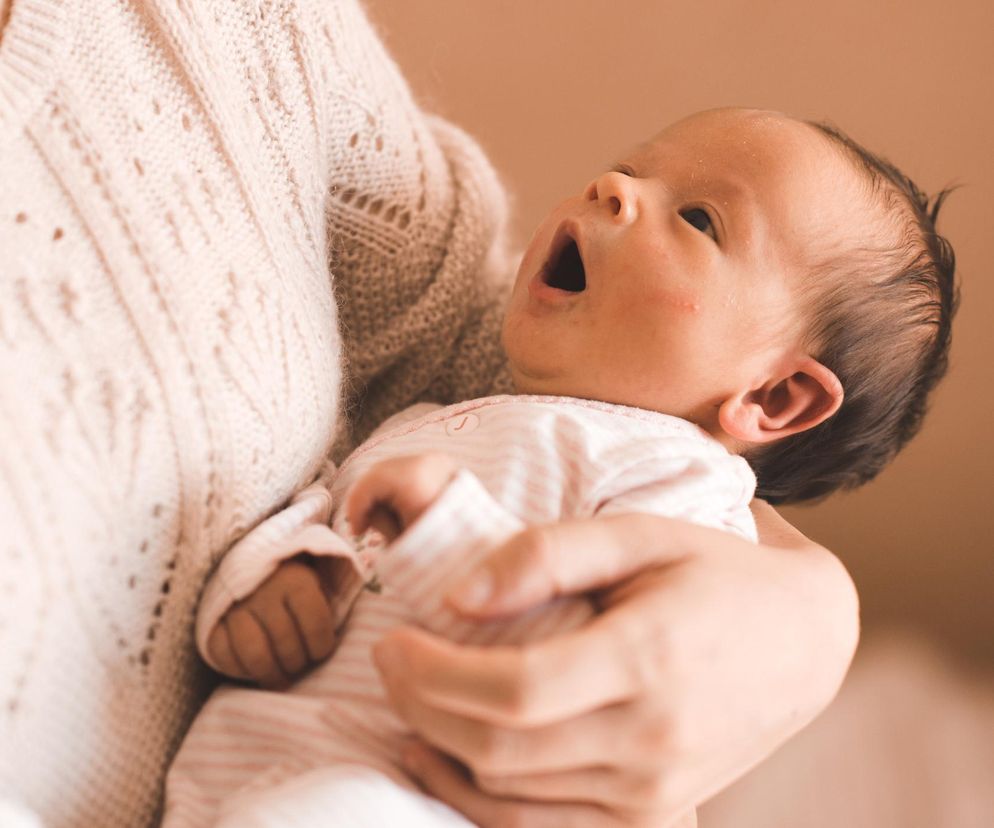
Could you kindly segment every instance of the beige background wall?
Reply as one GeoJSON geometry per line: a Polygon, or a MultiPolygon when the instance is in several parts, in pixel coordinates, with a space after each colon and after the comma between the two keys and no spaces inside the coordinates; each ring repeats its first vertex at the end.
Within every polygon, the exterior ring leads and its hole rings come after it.
{"type": "Polygon", "coordinates": [[[985,664],[994,665],[994,245],[994,8],[989,0],[878,1],[714,0],[697,3],[637,0],[367,0],[370,11],[424,106],[447,116],[479,137],[516,198],[515,229],[521,241],[548,207],[583,184],[630,145],[689,112],[728,104],[780,109],[799,116],[833,120],[867,146],[888,156],[930,192],[954,181],[965,185],[950,200],[939,225],[956,247],[964,298],[955,331],[951,374],[939,392],[923,433],[877,481],[860,491],[811,508],[789,510],[787,517],[842,556],[860,585],[866,626],[910,624],[985,664]]]}

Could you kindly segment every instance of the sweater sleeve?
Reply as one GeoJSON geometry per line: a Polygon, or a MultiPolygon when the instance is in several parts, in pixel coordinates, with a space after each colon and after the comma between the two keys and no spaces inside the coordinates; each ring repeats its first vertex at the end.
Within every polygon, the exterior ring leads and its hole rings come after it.
{"type": "Polygon", "coordinates": [[[405,166],[398,167],[392,194],[374,216],[353,207],[360,195],[352,187],[335,187],[328,217],[332,232],[332,268],[344,342],[346,380],[344,391],[348,433],[338,441],[336,460],[366,437],[377,424],[398,410],[417,401],[449,402],[507,391],[510,387],[500,343],[500,328],[514,263],[505,242],[506,198],[499,181],[479,147],[456,127],[413,109],[408,114],[416,151],[405,166]]]}
{"type": "Polygon", "coordinates": [[[331,510],[331,495],[323,485],[315,484],[300,492],[287,507],[260,524],[230,549],[208,581],[199,604],[195,629],[196,645],[201,656],[212,668],[217,669],[208,652],[207,643],[211,632],[227,611],[236,603],[251,595],[285,560],[304,552],[322,558],[337,558],[347,563],[336,590],[334,605],[336,627],[343,622],[363,583],[362,568],[352,545],[327,525],[331,510]]]}

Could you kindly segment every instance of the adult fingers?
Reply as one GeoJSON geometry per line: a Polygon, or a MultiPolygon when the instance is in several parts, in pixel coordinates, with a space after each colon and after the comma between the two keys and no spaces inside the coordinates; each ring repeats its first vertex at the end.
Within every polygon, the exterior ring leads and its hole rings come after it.
{"type": "Polygon", "coordinates": [[[608,766],[591,766],[557,773],[502,775],[474,775],[476,785],[483,792],[498,798],[550,803],[581,803],[598,806],[626,818],[626,824],[645,822],[654,826],[671,825],[696,825],[696,815],[692,810],[687,814],[688,799],[682,783],[674,777],[679,773],[672,768],[664,774],[648,768],[620,768],[608,766]]]}
{"type": "Polygon", "coordinates": [[[236,607],[227,614],[224,620],[235,657],[249,678],[265,687],[276,688],[287,686],[289,679],[278,664],[269,639],[263,626],[252,612],[246,607],[236,607]]]}
{"type": "Polygon", "coordinates": [[[707,543],[723,534],[711,529],[652,515],[633,514],[531,527],[514,536],[492,553],[464,579],[449,591],[448,600],[459,611],[470,616],[491,617],[517,613],[544,603],[556,597],[601,588],[649,567],[665,565],[685,558],[691,550],[707,548],[707,543]]]}
{"type": "Polygon", "coordinates": [[[425,704],[399,686],[387,683],[386,688],[393,705],[403,720],[425,741],[465,764],[477,775],[492,776],[558,773],[607,764],[623,759],[626,767],[655,768],[666,755],[657,749],[660,741],[650,738],[658,729],[656,720],[647,722],[648,716],[626,704],[616,705],[595,711],[579,721],[575,720],[538,727],[521,728],[505,727],[453,713],[425,704]]]}
{"type": "MultiPolygon", "coordinates": [[[[384,681],[432,706],[494,723],[512,726],[539,726],[565,720],[637,696],[655,684],[660,660],[666,654],[663,640],[646,641],[657,632],[645,623],[645,613],[618,610],[598,615],[583,627],[539,642],[513,647],[477,647],[455,644],[425,631],[403,626],[392,630],[374,646],[374,660],[384,681]]],[[[629,610],[637,597],[624,606],[629,610]]]]}
{"type": "Polygon", "coordinates": [[[579,803],[557,803],[553,805],[524,800],[509,800],[491,796],[479,790],[456,764],[424,745],[412,744],[405,749],[403,756],[405,766],[429,793],[453,807],[481,828],[561,828],[564,824],[576,828],[617,828],[638,824],[625,820],[598,806],[579,803]]]}
{"type": "Polygon", "coordinates": [[[489,775],[474,774],[477,787],[488,794],[505,799],[515,799],[549,803],[574,802],[602,806],[618,813],[628,813],[635,802],[644,803],[653,802],[663,795],[657,791],[659,784],[656,778],[620,771],[616,768],[591,766],[558,773],[507,775],[489,775]]]}

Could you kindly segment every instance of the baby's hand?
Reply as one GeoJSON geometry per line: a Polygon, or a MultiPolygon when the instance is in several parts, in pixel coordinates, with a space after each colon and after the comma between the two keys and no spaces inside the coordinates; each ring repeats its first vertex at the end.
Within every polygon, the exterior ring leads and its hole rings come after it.
{"type": "Polygon", "coordinates": [[[277,570],[247,598],[237,603],[225,614],[208,637],[208,651],[219,671],[231,677],[255,682],[264,687],[275,689],[284,687],[310,667],[328,657],[334,649],[335,639],[334,616],[328,599],[324,580],[316,567],[321,561],[312,562],[308,556],[299,556],[283,562],[277,570]]]}
{"type": "Polygon", "coordinates": [[[451,458],[443,454],[424,454],[389,459],[374,466],[351,488],[346,505],[346,513],[353,532],[358,536],[372,526],[391,541],[411,525],[434,501],[455,475],[457,468],[451,458]]]}

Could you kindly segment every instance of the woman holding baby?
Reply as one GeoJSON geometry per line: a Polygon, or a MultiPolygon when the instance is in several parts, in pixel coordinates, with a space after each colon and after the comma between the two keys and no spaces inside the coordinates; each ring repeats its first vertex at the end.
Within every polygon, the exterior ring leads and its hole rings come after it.
{"type": "MultiPolygon", "coordinates": [[[[448,402],[507,389],[497,338],[501,289],[490,286],[512,266],[501,245],[505,200],[486,160],[464,134],[420,111],[356,2],[139,3],[0,0],[0,250],[0,415],[6,448],[0,457],[0,517],[6,530],[0,579],[0,808],[34,811],[47,825],[140,825],[155,821],[165,767],[211,682],[193,656],[190,621],[202,585],[224,550],[286,502],[396,410],[424,398],[448,402]],[[466,271],[480,273],[475,290],[461,291],[466,271]]],[[[823,709],[840,685],[859,633],[852,581],[836,559],[757,503],[760,546],[686,523],[636,515],[528,529],[494,552],[458,600],[468,617],[515,614],[559,594],[593,592],[600,612],[585,628],[515,652],[461,647],[411,627],[395,630],[378,646],[377,658],[399,713],[421,737],[404,758],[426,790],[483,826],[667,824],[751,767],[823,709]]]]}

